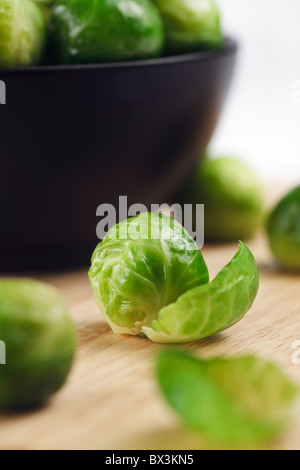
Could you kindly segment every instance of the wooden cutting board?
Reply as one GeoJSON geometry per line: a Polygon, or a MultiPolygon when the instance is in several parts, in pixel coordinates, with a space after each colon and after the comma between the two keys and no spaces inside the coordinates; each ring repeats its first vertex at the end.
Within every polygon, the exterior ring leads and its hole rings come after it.
{"type": "MultiPolygon", "coordinates": [[[[110,330],[98,311],[88,280],[87,269],[82,271],[42,277],[42,279],[56,285],[68,302],[71,314],[78,326],[79,346],[76,361],[67,385],[52,400],[46,408],[34,412],[10,416],[0,415],[0,449],[149,449],[201,449],[206,447],[200,438],[183,429],[177,419],[161,397],[154,380],[153,365],[156,351],[163,347],[141,338],[115,335],[110,330]]],[[[228,356],[253,352],[274,360],[300,385],[300,364],[293,364],[293,343],[300,340],[300,276],[279,272],[273,264],[264,238],[260,236],[249,244],[257,260],[261,276],[260,291],[254,306],[241,322],[225,332],[209,339],[181,347],[192,351],[200,357],[228,356]]],[[[203,253],[213,277],[232,257],[237,249],[236,245],[206,246],[203,253]]],[[[290,428],[283,437],[270,447],[278,449],[300,449],[300,409],[297,409],[290,428]]]]}

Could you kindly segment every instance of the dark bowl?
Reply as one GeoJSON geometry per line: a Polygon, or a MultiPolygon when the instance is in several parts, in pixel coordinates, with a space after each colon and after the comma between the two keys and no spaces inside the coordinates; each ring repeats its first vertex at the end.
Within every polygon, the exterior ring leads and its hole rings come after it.
{"type": "Polygon", "coordinates": [[[70,268],[89,263],[92,252],[98,241],[96,234],[96,208],[103,203],[118,205],[119,195],[128,195],[128,204],[137,202],[147,204],[167,202],[184,181],[208,143],[215,128],[232,74],[237,50],[237,43],[229,38],[220,50],[152,60],[82,66],[51,66],[21,69],[0,69],[0,79],[6,83],[6,105],[0,107],[0,157],[1,161],[0,182],[0,272],[70,268]]]}

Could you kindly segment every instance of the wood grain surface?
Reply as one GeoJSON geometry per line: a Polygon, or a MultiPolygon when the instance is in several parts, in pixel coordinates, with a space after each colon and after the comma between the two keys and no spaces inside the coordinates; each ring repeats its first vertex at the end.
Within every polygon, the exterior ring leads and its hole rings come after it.
{"type": "MultiPolygon", "coordinates": [[[[163,347],[141,338],[115,335],[110,330],[98,311],[87,277],[87,269],[82,271],[41,277],[57,286],[68,302],[71,314],[77,324],[79,337],[79,346],[75,364],[67,385],[52,400],[47,407],[41,410],[20,415],[0,415],[0,449],[202,449],[207,447],[200,438],[183,429],[171,410],[167,407],[158,390],[153,376],[153,364],[156,351],[163,347]]],[[[203,341],[180,347],[192,351],[200,357],[228,356],[253,352],[267,358],[271,358],[284,368],[287,374],[300,384],[300,366],[292,363],[292,344],[300,339],[300,276],[280,272],[273,263],[264,236],[259,236],[248,244],[257,259],[261,278],[259,295],[252,309],[241,322],[223,333],[203,341]]],[[[231,259],[237,249],[236,245],[206,246],[203,251],[212,277],[231,259]]],[[[290,428],[281,439],[273,443],[269,448],[284,449],[300,449],[300,409],[297,408],[290,428]]]]}

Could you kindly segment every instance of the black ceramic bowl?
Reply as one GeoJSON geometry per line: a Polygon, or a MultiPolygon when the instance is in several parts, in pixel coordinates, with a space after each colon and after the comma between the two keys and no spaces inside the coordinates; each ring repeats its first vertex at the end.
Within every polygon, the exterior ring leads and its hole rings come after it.
{"type": "Polygon", "coordinates": [[[227,40],[225,46],[220,50],[152,60],[82,66],[46,67],[19,69],[0,69],[0,79],[6,83],[6,105],[0,106],[0,222],[0,272],[13,271],[67,268],[89,263],[92,252],[98,240],[96,236],[96,208],[103,203],[118,205],[118,195],[127,195],[129,204],[137,202],[146,204],[167,202],[180,186],[207,145],[215,128],[232,73],[237,49],[236,41],[227,40]]]}

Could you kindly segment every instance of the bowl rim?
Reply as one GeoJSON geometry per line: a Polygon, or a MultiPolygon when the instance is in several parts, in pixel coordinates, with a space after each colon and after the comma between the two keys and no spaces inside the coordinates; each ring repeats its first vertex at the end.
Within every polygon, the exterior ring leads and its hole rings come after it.
{"type": "Polygon", "coordinates": [[[80,71],[85,70],[107,70],[116,69],[139,68],[155,66],[165,66],[175,64],[213,60],[219,58],[236,53],[238,48],[238,43],[236,39],[229,37],[225,37],[224,44],[220,48],[176,55],[167,56],[150,59],[145,59],[128,61],[108,62],[89,64],[67,65],[43,65],[23,67],[14,67],[10,68],[4,67],[0,67],[0,75],[13,73],[21,74],[25,74],[29,72],[42,73],[54,71],[57,72],[64,72],[72,70],[80,71]]]}

